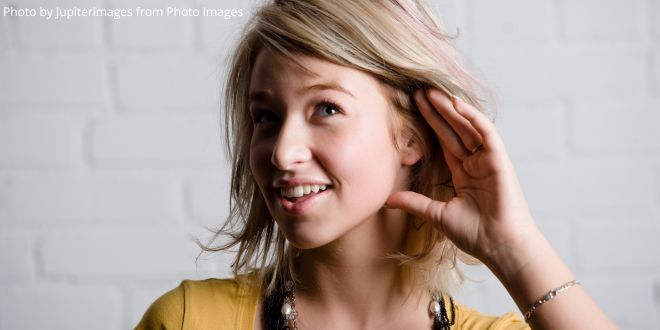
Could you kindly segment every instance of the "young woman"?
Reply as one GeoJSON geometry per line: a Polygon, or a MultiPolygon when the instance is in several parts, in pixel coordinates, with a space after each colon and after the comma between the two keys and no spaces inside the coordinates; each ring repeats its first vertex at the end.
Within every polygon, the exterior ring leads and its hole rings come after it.
{"type": "Polygon", "coordinates": [[[231,218],[218,233],[231,235],[227,245],[205,247],[210,252],[238,248],[233,267],[235,278],[186,281],[157,300],[146,313],[137,329],[462,329],[602,329],[615,328],[585,292],[536,227],[500,137],[482,110],[478,83],[464,70],[446,35],[421,0],[277,0],[259,9],[234,54],[226,92],[227,137],[233,166],[231,218]],[[498,317],[485,316],[452,300],[447,292],[462,279],[456,259],[474,263],[474,257],[489,267],[505,286],[524,315],[525,321],[511,313],[498,317]]]}

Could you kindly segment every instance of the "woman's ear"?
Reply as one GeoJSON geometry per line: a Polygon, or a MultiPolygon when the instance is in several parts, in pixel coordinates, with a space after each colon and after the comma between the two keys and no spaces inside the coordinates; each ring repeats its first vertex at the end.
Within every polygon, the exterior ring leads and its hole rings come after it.
{"type": "Polygon", "coordinates": [[[400,148],[401,164],[405,166],[410,166],[414,165],[421,159],[423,154],[421,145],[411,136],[405,133],[400,142],[400,148]]]}

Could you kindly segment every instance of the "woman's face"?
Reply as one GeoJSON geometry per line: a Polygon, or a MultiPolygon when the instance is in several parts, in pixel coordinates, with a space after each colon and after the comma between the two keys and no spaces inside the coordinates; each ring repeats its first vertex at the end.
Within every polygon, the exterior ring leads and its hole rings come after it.
{"type": "Polygon", "coordinates": [[[249,108],[254,124],[250,150],[250,167],[273,217],[291,244],[302,249],[318,247],[334,241],[369,219],[374,219],[389,195],[395,191],[407,189],[408,168],[394,145],[391,132],[390,108],[383,86],[373,77],[360,71],[303,55],[296,55],[297,61],[312,72],[306,71],[285,57],[266,50],[258,55],[251,78],[249,108]]]}

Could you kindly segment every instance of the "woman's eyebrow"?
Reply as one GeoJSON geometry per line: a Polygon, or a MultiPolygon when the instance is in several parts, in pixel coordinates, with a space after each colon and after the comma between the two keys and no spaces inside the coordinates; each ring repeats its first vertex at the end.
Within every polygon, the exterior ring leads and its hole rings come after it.
{"type": "Polygon", "coordinates": [[[271,92],[267,90],[261,90],[263,91],[258,91],[250,92],[248,99],[248,103],[255,102],[266,100],[272,95],[272,92],[271,92]]]}
{"type": "Polygon", "coordinates": [[[356,98],[353,94],[336,82],[328,82],[324,83],[320,83],[305,87],[299,92],[300,94],[311,91],[316,90],[335,90],[346,94],[352,97],[352,98],[356,98]]]}
{"type": "MultiPolygon", "coordinates": [[[[297,91],[297,94],[303,94],[307,93],[311,91],[328,90],[333,90],[344,93],[350,96],[355,99],[355,96],[349,91],[336,82],[325,82],[304,87],[297,91]]],[[[248,102],[254,102],[263,101],[267,100],[273,96],[272,90],[260,90],[254,91],[250,93],[248,98],[248,102]]]]}

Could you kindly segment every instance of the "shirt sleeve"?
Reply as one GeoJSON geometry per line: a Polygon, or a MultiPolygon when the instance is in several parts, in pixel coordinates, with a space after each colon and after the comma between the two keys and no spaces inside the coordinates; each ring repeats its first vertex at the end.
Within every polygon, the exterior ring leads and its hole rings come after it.
{"type": "Polygon", "coordinates": [[[185,290],[183,285],[179,285],[178,287],[166,293],[153,302],[147,310],[139,323],[135,328],[135,330],[163,330],[182,329],[183,325],[185,290]]]}

